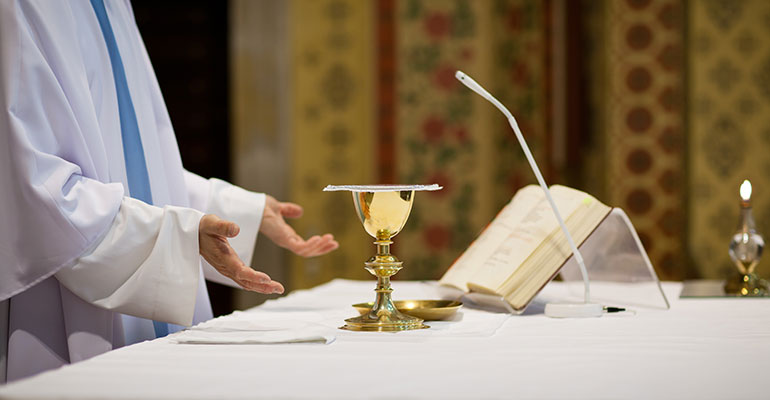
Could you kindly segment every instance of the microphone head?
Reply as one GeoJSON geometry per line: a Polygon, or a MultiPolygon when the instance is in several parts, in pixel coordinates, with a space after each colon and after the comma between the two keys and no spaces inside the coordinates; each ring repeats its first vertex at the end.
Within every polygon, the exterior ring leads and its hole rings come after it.
{"type": "Polygon", "coordinates": [[[492,96],[485,89],[469,76],[458,69],[455,74],[455,78],[472,90],[483,97],[491,101],[492,96]]]}
{"type": "Polygon", "coordinates": [[[475,91],[474,85],[475,83],[477,87],[478,86],[476,83],[473,79],[468,76],[463,72],[459,70],[457,70],[455,74],[455,78],[461,82],[466,86],[470,88],[475,91]]]}

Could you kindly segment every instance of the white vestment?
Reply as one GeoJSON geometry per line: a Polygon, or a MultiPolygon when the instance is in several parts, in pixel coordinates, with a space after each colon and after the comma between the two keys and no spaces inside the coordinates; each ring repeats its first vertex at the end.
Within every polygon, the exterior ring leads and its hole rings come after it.
{"type": "Polygon", "coordinates": [[[121,313],[187,326],[212,317],[203,277],[234,285],[199,258],[198,225],[203,213],[212,213],[239,224],[242,232],[230,243],[249,266],[265,202],[265,195],[249,192],[216,179],[206,180],[183,169],[174,133],[154,73],[127,0],[105,0],[106,9],[117,42],[138,123],[152,194],[153,206],[129,197],[115,84],[105,40],[89,0],[3,0],[0,9],[0,382],[16,379],[71,362],[76,362],[125,344],[155,337],[151,321],[117,314],[121,313]]]}

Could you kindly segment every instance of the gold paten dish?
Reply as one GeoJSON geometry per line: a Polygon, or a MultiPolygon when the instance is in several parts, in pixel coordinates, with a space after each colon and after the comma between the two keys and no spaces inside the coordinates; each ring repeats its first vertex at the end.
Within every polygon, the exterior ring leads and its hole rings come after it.
{"type": "MultiPolygon", "coordinates": [[[[461,307],[462,303],[458,301],[446,300],[404,300],[400,301],[393,301],[393,303],[398,310],[404,314],[426,320],[443,320],[451,318],[461,307]]],[[[364,303],[354,304],[353,307],[362,315],[370,311],[374,302],[364,303]]]]}

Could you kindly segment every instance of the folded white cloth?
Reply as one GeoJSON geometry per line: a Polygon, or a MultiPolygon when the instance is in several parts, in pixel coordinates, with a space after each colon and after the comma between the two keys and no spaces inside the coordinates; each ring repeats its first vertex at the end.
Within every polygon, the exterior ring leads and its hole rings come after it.
{"type": "Polygon", "coordinates": [[[171,339],[173,342],[181,344],[271,344],[294,343],[315,343],[328,344],[334,341],[335,337],[326,335],[314,335],[302,332],[245,332],[241,331],[221,332],[197,331],[192,330],[180,332],[178,336],[171,339]]]}
{"type": "Polygon", "coordinates": [[[226,318],[219,318],[208,321],[168,337],[171,342],[182,344],[270,344],[293,343],[317,343],[328,344],[335,341],[334,330],[314,322],[322,319],[317,313],[284,313],[265,311],[253,311],[251,312],[236,312],[226,318]]]}

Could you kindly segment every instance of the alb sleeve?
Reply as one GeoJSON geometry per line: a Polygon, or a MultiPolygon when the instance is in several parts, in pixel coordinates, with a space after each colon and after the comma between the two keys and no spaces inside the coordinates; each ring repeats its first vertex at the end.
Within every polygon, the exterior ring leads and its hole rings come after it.
{"type": "Polygon", "coordinates": [[[199,274],[199,263],[198,228],[202,213],[194,209],[168,206],[162,208],[149,205],[133,198],[124,197],[120,209],[107,234],[90,253],[79,258],[73,266],[61,268],[55,275],[59,282],[81,298],[95,305],[111,310],[140,317],[183,325],[192,324],[199,274]]]}

